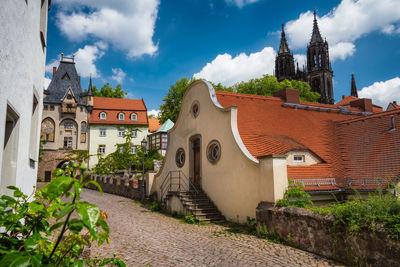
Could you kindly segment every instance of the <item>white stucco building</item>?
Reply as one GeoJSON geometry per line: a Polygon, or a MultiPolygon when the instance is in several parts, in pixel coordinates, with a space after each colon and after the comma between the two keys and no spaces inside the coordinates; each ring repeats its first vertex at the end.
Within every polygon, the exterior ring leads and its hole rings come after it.
{"type": "Polygon", "coordinates": [[[136,154],[136,146],[140,146],[143,139],[147,139],[149,124],[147,113],[147,109],[143,99],[124,99],[116,98],[94,97],[93,108],[89,118],[89,155],[91,155],[89,159],[89,168],[95,167],[98,162],[98,156],[105,157],[109,154],[115,152],[117,148],[117,144],[125,143],[125,134],[129,132],[132,134],[131,147],[131,153],[136,154]]]}
{"type": "Polygon", "coordinates": [[[47,40],[47,16],[51,0],[29,1],[2,0],[0,4],[0,112],[0,195],[8,193],[7,186],[11,185],[19,187],[24,193],[29,195],[33,190],[36,180],[38,161],[39,140],[44,76],[47,40]]]}

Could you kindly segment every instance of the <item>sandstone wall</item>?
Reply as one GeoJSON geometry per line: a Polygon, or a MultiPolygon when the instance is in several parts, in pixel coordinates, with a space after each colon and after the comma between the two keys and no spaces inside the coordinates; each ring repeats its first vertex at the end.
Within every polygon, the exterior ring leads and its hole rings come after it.
{"type": "Polygon", "coordinates": [[[262,202],[258,206],[256,212],[257,221],[266,225],[269,231],[275,231],[287,242],[297,247],[347,264],[367,266],[399,266],[400,260],[400,242],[387,237],[387,233],[382,226],[377,226],[376,231],[364,231],[356,235],[351,235],[346,228],[334,228],[334,217],[318,215],[309,210],[292,207],[275,208],[269,203],[262,202]]]}

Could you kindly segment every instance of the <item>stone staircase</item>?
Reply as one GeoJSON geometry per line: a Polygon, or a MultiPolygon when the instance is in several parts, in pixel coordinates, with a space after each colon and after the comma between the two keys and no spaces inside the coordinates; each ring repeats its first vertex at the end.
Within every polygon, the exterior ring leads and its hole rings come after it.
{"type": "Polygon", "coordinates": [[[193,214],[198,222],[205,222],[220,223],[225,222],[225,219],[217,208],[209,198],[202,190],[193,191],[189,191],[173,192],[167,192],[166,199],[167,199],[174,194],[178,196],[187,212],[187,214],[193,214]]]}

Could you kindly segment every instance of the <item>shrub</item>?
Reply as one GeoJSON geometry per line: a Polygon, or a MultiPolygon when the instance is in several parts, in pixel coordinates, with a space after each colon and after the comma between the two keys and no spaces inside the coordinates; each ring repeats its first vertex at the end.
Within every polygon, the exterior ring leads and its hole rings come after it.
{"type": "Polygon", "coordinates": [[[289,179],[289,185],[284,195],[284,198],[278,201],[277,205],[281,207],[286,206],[293,206],[302,208],[306,208],[313,205],[312,201],[310,200],[311,196],[306,192],[304,190],[304,186],[301,182],[294,183],[293,179],[289,179]]]}
{"type": "Polygon", "coordinates": [[[184,219],[185,223],[191,224],[195,224],[197,222],[195,216],[192,214],[190,214],[186,216],[185,217],[184,219]]]}
{"type": "Polygon", "coordinates": [[[150,204],[150,210],[153,211],[161,211],[161,206],[158,202],[154,201],[150,204]]]}
{"type": "MultiPolygon", "coordinates": [[[[83,173],[86,168],[83,163],[79,170],[76,164],[71,162],[54,171],[55,179],[44,187],[37,190],[32,200],[17,188],[9,185],[8,189],[13,190],[13,197],[5,195],[0,197],[0,228],[6,229],[0,233],[0,266],[82,266],[86,264],[91,265],[97,263],[93,260],[85,260],[79,258],[84,246],[94,241],[100,246],[105,242],[109,242],[109,228],[106,222],[107,214],[94,205],[79,199],[82,188],[90,183],[94,184],[101,192],[101,188],[95,181],[85,181],[87,176],[83,173]],[[77,214],[77,218],[70,218],[73,212],[77,214]],[[58,236],[53,242],[49,237],[53,236],[58,236]]],[[[99,264],[106,262],[118,266],[125,266],[124,262],[114,256],[114,258],[97,260],[99,264]]]]}

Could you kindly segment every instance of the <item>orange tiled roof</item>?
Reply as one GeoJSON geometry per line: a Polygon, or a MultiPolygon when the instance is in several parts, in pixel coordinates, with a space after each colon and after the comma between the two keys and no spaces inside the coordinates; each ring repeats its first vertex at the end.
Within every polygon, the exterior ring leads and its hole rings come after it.
{"type": "MultiPolygon", "coordinates": [[[[341,101],[338,102],[334,105],[336,106],[340,106],[348,108],[349,110],[356,111],[362,111],[358,108],[352,107],[350,107],[350,102],[360,99],[360,98],[352,96],[343,96],[341,101]]],[[[374,104],[372,104],[372,112],[374,113],[381,112],[383,111],[382,107],[378,106],[374,104]]]]}
{"type": "Polygon", "coordinates": [[[147,119],[149,120],[149,132],[154,132],[158,130],[161,126],[161,125],[158,119],[151,118],[147,119]]]}
{"type": "MultiPolygon", "coordinates": [[[[370,120],[375,123],[384,120],[372,118],[381,118],[382,113],[367,115],[360,113],[359,109],[348,106],[346,110],[356,112],[348,114],[339,110],[337,105],[302,102],[297,107],[286,103],[282,99],[275,97],[248,95],[229,92],[218,92],[216,93],[219,103],[224,107],[237,106],[238,112],[238,130],[245,146],[254,157],[259,157],[274,154],[283,154],[292,150],[308,150],[321,159],[322,163],[309,166],[288,166],[288,178],[295,179],[328,179],[333,178],[337,181],[335,185],[313,186],[306,186],[306,190],[335,190],[348,184],[348,178],[358,173],[354,178],[363,177],[375,177],[375,173],[392,177],[400,174],[400,158],[399,163],[392,167],[385,168],[393,162],[389,158],[394,157],[395,153],[400,156],[400,137],[398,131],[391,137],[380,132],[384,127],[372,123],[364,129],[358,125],[357,121],[370,120]],[[353,159],[362,157],[368,149],[371,157],[361,168],[353,159]],[[372,141],[366,146],[360,147],[357,140],[364,139],[372,141]],[[382,152],[375,151],[368,146],[384,147],[382,152]],[[390,149],[390,142],[397,145],[396,149],[390,149]],[[362,132],[357,139],[357,134],[360,130],[362,132]],[[370,134],[375,135],[372,139],[368,137],[370,134]],[[353,124],[358,126],[347,126],[353,124]],[[377,166],[376,171],[373,166],[377,166]],[[363,171],[364,166],[367,171],[363,171]]],[[[400,129],[400,120],[398,124],[400,129]]]]}
{"type": "Polygon", "coordinates": [[[148,125],[147,109],[143,99],[126,99],[116,98],[94,97],[93,109],[90,115],[89,120],[89,124],[110,124],[133,125],[148,125]],[[106,112],[106,120],[100,120],[100,112],[106,112]],[[118,120],[118,114],[122,112],[125,116],[125,120],[118,120]],[[131,114],[134,113],[138,116],[135,122],[131,120],[131,114]]]}

